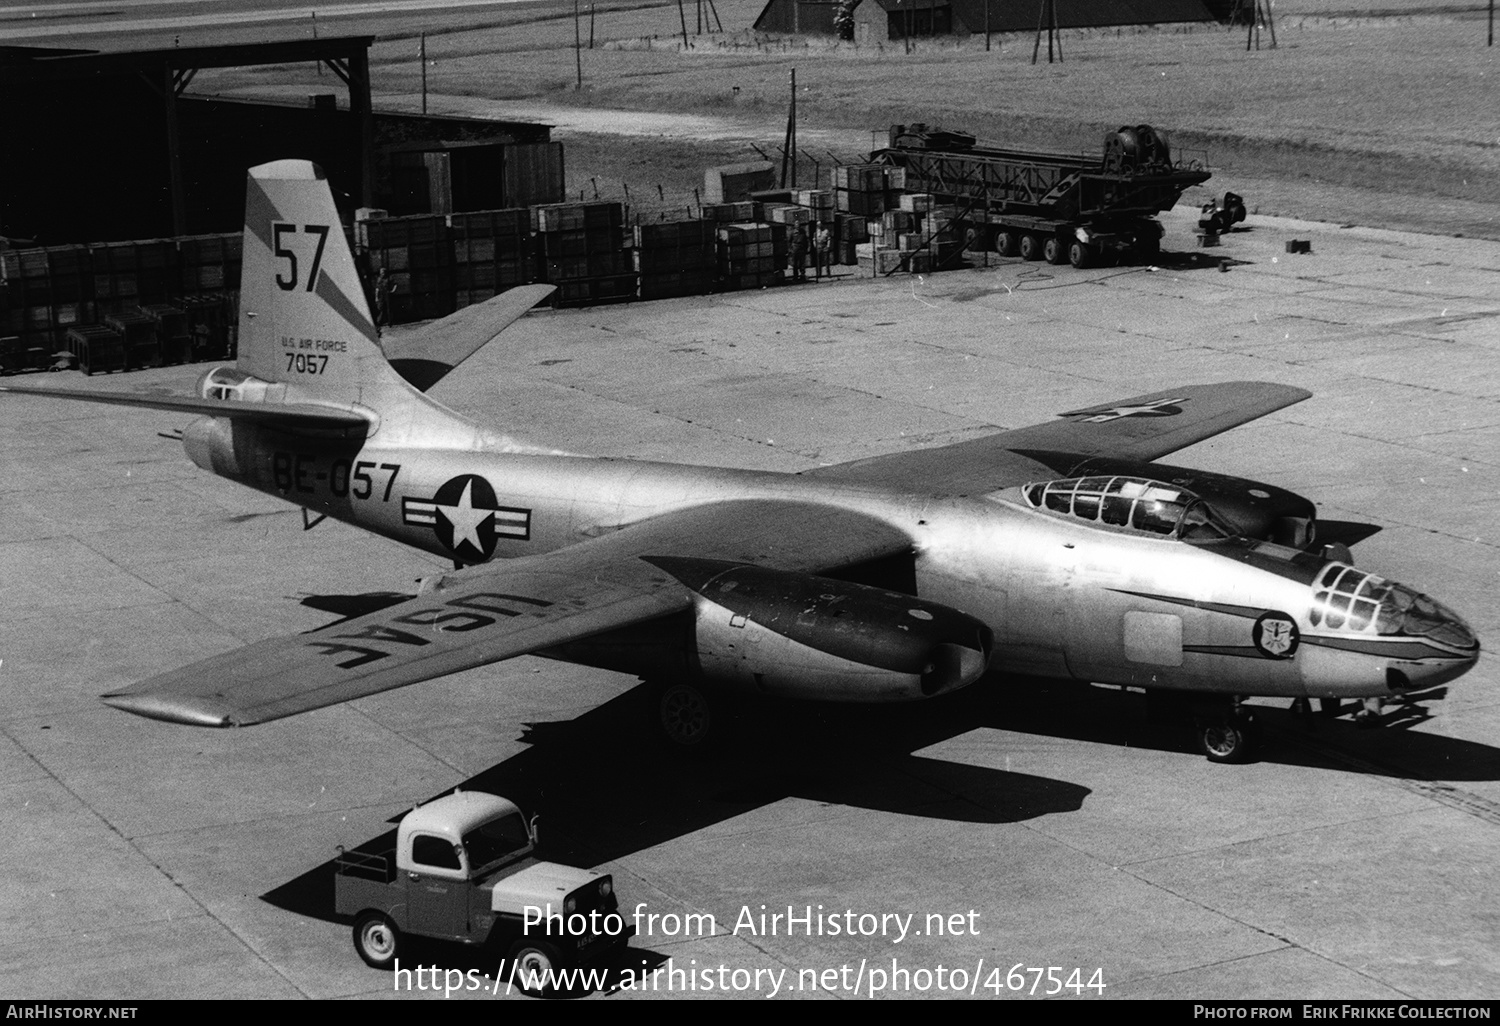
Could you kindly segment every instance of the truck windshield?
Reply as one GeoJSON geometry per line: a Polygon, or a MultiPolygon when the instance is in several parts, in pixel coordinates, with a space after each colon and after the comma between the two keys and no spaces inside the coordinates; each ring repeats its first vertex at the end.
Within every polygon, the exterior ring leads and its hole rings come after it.
{"type": "Polygon", "coordinates": [[[477,872],[490,865],[528,847],[532,842],[520,813],[512,813],[484,824],[463,836],[463,845],[468,855],[471,872],[477,872]]]}

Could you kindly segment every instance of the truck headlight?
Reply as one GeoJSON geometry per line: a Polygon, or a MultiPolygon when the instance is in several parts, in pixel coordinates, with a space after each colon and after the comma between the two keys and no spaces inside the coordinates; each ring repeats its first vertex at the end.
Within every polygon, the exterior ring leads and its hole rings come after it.
{"type": "Polygon", "coordinates": [[[577,897],[569,895],[564,902],[564,909],[566,914],[572,914],[577,909],[577,897]]]}
{"type": "Polygon", "coordinates": [[[604,897],[608,897],[612,892],[612,882],[607,878],[602,880],[599,887],[599,894],[604,897]]]}

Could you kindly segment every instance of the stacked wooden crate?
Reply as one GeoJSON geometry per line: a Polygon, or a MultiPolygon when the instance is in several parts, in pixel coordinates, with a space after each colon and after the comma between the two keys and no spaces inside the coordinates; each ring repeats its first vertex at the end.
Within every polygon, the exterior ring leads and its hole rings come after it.
{"type": "Polygon", "coordinates": [[[440,215],[421,214],[365,221],[363,234],[368,245],[368,259],[373,275],[385,269],[389,285],[388,311],[391,322],[398,323],[444,316],[455,310],[453,254],[446,217],[440,215]]]}
{"type": "Polygon", "coordinates": [[[807,209],[811,212],[811,220],[816,223],[831,223],[836,211],[836,190],[798,190],[793,193],[793,199],[798,206],[807,209]]]}
{"type": "Polygon", "coordinates": [[[887,208],[887,170],[897,170],[881,164],[852,164],[839,166],[834,169],[835,203],[837,210],[861,216],[868,220],[877,219],[887,208]]]}
{"type": "Polygon", "coordinates": [[[837,260],[841,265],[852,266],[856,264],[856,248],[859,244],[869,241],[869,222],[863,215],[852,213],[837,213],[834,218],[837,260]]]}
{"type": "Polygon", "coordinates": [[[716,250],[716,224],[706,219],[638,226],[634,228],[634,265],[639,277],[638,294],[641,299],[667,298],[702,294],[712,290],[715,280],[716,250]]]}
{"type": "Polygon", "coordinates": [[[507,289],[530,282],[535,279],[535,253],[531,238],[529,211],[524,208],[452,214],[447,219],[452,238],[456,290],[455,307],[460,308],[482,302],[507,289]]]}
{"type": "Polygon", "coordinates": [[[150,304],[141,308],[141,312],[152,318],[160,348],[161,363],[171,365],[188,363],[193,360],[192,338],[188,330],[187,320],[183,310],[173,304],[150,304]]]}
{"type": "Polygon", "coordinates": [[[119,333],[103,325],[90,324],[77,326],[67,329],[65,336],[67,351],[75,360],[79,368],[89,375],[127,369],[124,341],[119,333]]]}
{"type": "Polygon", "coordinates": [[[705,203],[702,207],[702,217],[706,220],[722,223],[748,223],[764,220],[762,204],[756,201],[746,200],[745,201],[716,203],[705,203]]]}
{"type": "Polygon", "coordinates": [[[963,254],[967,224],[959,220],[959,209],[949,205],[933,205],[924,215],[921,225],[926,250],[931,254],[932,268],[938,270],[951,269],[959,265],[963,254]]]}
{"type": "Polygon", "coordinates": [[[721,284],[729,290],[767,287],[781,280],[781,270],[786,264],[786,226],[782,224],[756,223],[718,225],[718,271],[721,284]],[[778,234],[783,242],[777,245],[778,234]]]}
{"type": "MultiPolygon", "coordinates": [[[[17,250],[0,250],[0,337],[11,338],[0,366],[7,371],[41,369],[52,365],[55,355],[70,348],[67,334],[71,328],[101,325],[109,317],[137,317],[142,306],[179,303],[186,297],[210,296],[220,305],[238,289],[242,256],[241,235],[231,234],[95,244],[77,244],[17,250]]],[[[135,353],[135,365],[149,364],[155,359],[142,342],[135,353]]]]}
{"type": "Polygon", "coordinates": [[[544,280],[558,286],[552,300],[555,306],[581,305],[593,302],[633,298],[636,291],[636,276],[631,255],[625,244],[623,206],[615,201],[542,205],[532,208],[532,226],[536,233],[538,257],[544,280]]]}
{"type": "Polygon", "coordinates": [[[104,326],[118,334],[123,342],[125,370],[134,370],[160,366],[162,362],[160,345],[157,338],[157,320],[137,307],[133,310],[124,310],[104,318],[104,326]]]}

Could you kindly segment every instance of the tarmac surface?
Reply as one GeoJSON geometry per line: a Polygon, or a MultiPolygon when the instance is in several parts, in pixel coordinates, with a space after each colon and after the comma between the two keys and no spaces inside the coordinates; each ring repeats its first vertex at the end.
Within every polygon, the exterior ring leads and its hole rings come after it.
{"type": "MultiPolygon", "coordinates": [[[[634,678],[527,657],[248,730],[216,731],[145,721],[102,706],[96,695],[268,635],[316,628],[334,617],[301,600],[406,590],[441,563],[331,521],[304,532],[297,508],[202,473],[157,432],[185,425],[171,414],[0,395],[0,980],[8,998],[378,997],[395,995],[392,976],[365,967],[331,907],[333,849],[369,840],[411,805],[458,786],[496,790],[542,816],[543,856],[611,870],[626,911],[716,919],[708,936],[648,920],[619,968],[688,968],[687,982],[763,998],[782,969],[780,996],[861,997],[895,964],[894,995],[1021,996],[1039,966],[1104,998],[1500,998],[1500,694],[1492,655],[1439,696],[1390,706],[1378,730],[1261,704],[1266,743],[1252,765],[1211,765],[1146,717],[1139,695],[994,675],[951,698],[902,709],[776,708],[738,745],[701,764],[676,762],[651,738],[634,678]],[[826,916],[859,927],[865,915],[913,915],[909,935],[830,936],[826,916]],[[811,906],[824,935],[759,931],[761,905],[768,914],[811,906]]],[[[1184,211],[1170,217],[1163,267],[1078,270],[994,259],[988,268],[533,314],[433,391],[452,406],[570,451],[795,471],[886,451],[935,445],[1178,384],[1259,378],[1306,386],[1314,398],[1174,456],[1171,461],[1270,481],[1315,498],[1323,518],[1381,527],[1355,548],[1360,565],[1430,592],[1466,617],[1490,649],[1500,636],[1500,613],[1488,603],[1500,574],[1500,244],[1255,218],[1216,249],[1196,250],[1184,211]],[[1311,255],[1286,254],[1292,238],[1311,240],[1311,255]]],[[[90,378],[74,373],[6,382],[187,392],[203,366],[90,378]]],[[[416,963],[493,973],[483,956],[438,945],[409,952],[416,963]]]]}

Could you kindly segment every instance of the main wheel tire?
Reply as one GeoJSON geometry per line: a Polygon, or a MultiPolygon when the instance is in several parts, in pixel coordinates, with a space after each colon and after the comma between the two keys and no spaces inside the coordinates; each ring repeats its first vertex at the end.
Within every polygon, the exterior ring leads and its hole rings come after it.
{"type": "Polygon", "coordinates": [[[1195,724],[1195,737],[1200,750],[1210,762],[1230,764],[1244,763],[1249,759],[1253,745],[1251,718],[1243,715],[1234,715],[1226,717],[1217,717],[1195,724]]]}
{"type": "Polygon", "coordinates": [[[998,255],[1004,257],[1013,257],[1019,255],[1021,244],[1021,240],[1017,233],[1008,229],[1002,229],[996,234],[995,250],[998,255]]]}
{"type": "Polygon", "coordinates": [[[370,966],[377,969],[391,969],[402,947],[400,932],[390,918],[383,913],[367,911],[357,917],[353,927],[353,939],[354,945],[361,958],[370,966]]]}
{"type": "Polygon", "coordinates": [[[713,705],[701,690],[691,684],[675,683],[664,687],[658,703],[659,726],[666,741],[674,750],[696,753],[706,750],[706,743],[713,732],[715,719],[713,705]]]}
{"type": "Polygon", "coordinates": [[[521,938],[512,945],[509,952],[510,966],[508,970],[508,978],[525,993],[543,996],[557,993],[555,974],[563,967],[560,952],[547,942],[521,938]]]}
{"type": "Polygon", "coordinates": [[[1019,253],[1022,258],[1029,261],[1036,261],[1043,258],[1044,240],[1040,234],[1026,233],[1019,239],[1019,253]]]}
{"type": "Polygon", "coordinates": [[[1043,256],[1047,263],[1054,265],[1060,265],[1068,261],[1068,250],[1063,240],[1055,236],[1047,236],[1043,243],[1043,256]]]}
{"type": "Polygon", "coordinates": [[[1074,239],[1070,244],[1068,250],[1069,261],[1073,267],[1081,269],[1091,267],[1098,263],[1098,256],[1096,248],[1074,239]]]}

